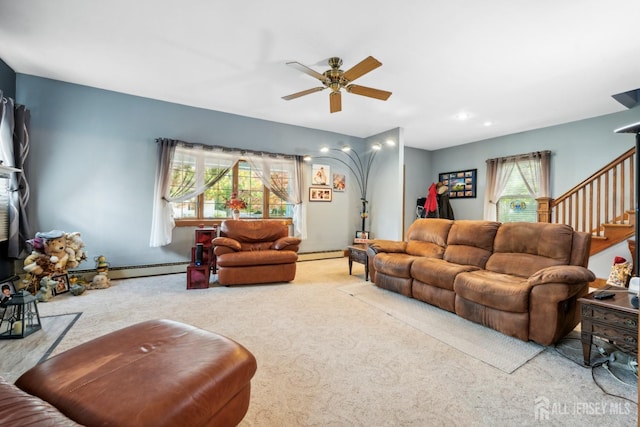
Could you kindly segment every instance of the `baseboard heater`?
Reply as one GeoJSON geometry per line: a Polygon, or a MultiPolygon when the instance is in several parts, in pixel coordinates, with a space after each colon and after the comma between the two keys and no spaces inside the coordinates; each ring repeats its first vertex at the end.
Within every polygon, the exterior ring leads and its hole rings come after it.
{"type": "MultiPolygon", "coordinates": [[[[129,278],[151,276],[168,274],[185,273],[189,262],[182,262],[155,264],[114,267],[110,267],[108,274],[110,279],[125,279],[129,278]]],[[[340,258],[344,256],[343,250],[326,251],[305,253],[300,253],[298,259],[299,262],[336,258],[340,258]]],[[[86,280],[90,280],[96,273],[95,269],[89,269],[87,270],[75,270],[69,271],[69,275],[74,274],[80,276],[86,276],[86,280]]]]}

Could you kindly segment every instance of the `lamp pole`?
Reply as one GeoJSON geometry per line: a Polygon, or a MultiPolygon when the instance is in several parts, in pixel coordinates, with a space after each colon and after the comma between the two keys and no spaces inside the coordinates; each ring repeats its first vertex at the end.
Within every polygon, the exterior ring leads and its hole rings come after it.
{"type": "Polygon", "coordinates": [[[365,223],[368,216],[367,209],[368,200],[367,199],[367,193],[368,183],[371,167],[375,158],[377,153],[381,148],[381,144],[374,144],[367,158],[362,159],[358,153],[348,147],[344,147],[340,149],[335,148],[325,149],[327,151],[335,151],[346,157],[346,160],[336,156],[321,156],[316,158],[321,159],[325,158],[335,160],[343,164],[351,171],[355,178],[361,194],[362,209],[361,213],[362,225],[362,231],[365,231],[365,223]]]}
{"type": "Polygon", "coordinates": [[[640,252],[638,246],[640,238],[640,168],[640,121],[615,130],[614,133],[632,133],[636,136],[635,141],[636,145],[635,150],[636,167],[634,172],[635,174],[635,224],[634,237],[636,246],[634,252],[633,267],[635,271],[635,275],[637,278],[640,274],[640,252]]]}

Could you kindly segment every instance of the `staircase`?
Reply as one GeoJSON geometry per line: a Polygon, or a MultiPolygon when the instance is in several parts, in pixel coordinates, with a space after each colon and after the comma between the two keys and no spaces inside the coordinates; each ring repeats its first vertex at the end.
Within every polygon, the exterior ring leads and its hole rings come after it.
{"type": "Polygon", "coordinates": [[[592,234],[591,255],[624,241],[634,236],[635,214],[634,185],[635,146],[611,162],[557,199],[539,202],[539,221],[568,224],[578,231],[590,232],[592,234]]]}

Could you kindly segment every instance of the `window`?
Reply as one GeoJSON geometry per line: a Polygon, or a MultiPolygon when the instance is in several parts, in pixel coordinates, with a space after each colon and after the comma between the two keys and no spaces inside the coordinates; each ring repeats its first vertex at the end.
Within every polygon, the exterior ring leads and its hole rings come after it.
{"type": "Polygon", "coordinates": [[[292,224],[294,235],[306,239],[306,224],[303,207],[302,178],[303,165],[301,156],[248,151],[217,146],[208,146],[164,138],[157,138],[158,150],[151,226],[150,247],[160,247],[172,243],[172,230],[176,225],[191,226],[203,224],[212,225],[232,216],[226,204],[234,191],[247,203],[247,208],[242,210],[242,216],[253,218],[268,218],[285,219],[292,224]]]}
{"type": "Polygon", "coordinates": [[[540,151],[516,156],[488,159],[487,164],[486,188],[484,198],[484,220],[507,222],[521,221],[530,222],[538,222],[537,207],[537,199],[549,197],[550,151],[540,151]]]}
{"type": "Polygon", "coordinates": [[[289,169],[271,165],[266,171],[256,170],[249,161],[241,159],[231,166],[228,158],[217,156],[215,152],[195,152],[189,148],[177,147],[172,164],[172,174],[170,184],[170,197],[184,193],[186,189],[194,187],[206,187],[201,194],[187,199],[172,202],[173,216],[177,225],[192,225],[194,221],[227,219],[231,217],[231,211],[226,205],[233,192],[246,203],[247,208],[240,211],[240,216],[244,218],[291,218],[293,214],[293,206],[262,183],[262,173],[268,173],[271,188],[279,188],[282,184],[286,190],[291,179],[289,169]]]}
{"type": "Polygon", "coordinates": [[[502,195],[499,199],[497,205],[497,220],[500,222],[516,222],[520,221],[527,222],[537,222],[537,201],[530,194],[525,181],[532,181],[532,165],[527,161],[518,161],[511,173],[502,195]]]}

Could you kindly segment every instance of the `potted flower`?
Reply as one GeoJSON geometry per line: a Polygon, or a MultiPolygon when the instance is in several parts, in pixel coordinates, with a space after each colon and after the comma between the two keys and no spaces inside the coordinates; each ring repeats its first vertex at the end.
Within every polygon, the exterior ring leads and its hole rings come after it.
{"type": "Polygon", "coordinates": [[[225,207],[232,210],[232,216],[234,220],[239,219],[240,212],[238,211],[241,209],[246,209],[247,206],[245,201],[239,198],[237,192],[232,192],[231,198],[226,201],[225,207]]]}

